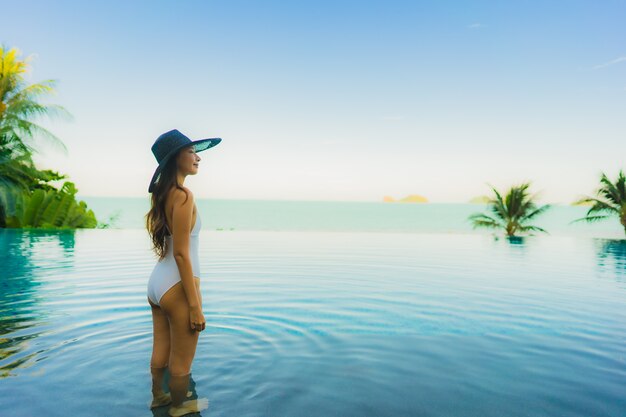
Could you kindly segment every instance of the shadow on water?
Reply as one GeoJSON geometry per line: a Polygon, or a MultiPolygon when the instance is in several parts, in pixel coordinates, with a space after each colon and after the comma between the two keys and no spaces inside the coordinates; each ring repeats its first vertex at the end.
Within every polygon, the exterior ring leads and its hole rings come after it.
{"type": "Polygon", "coordinates": [[[525,243],[525,239],[524,237],[516,236],[509,236],[511,237],[506,237],[506,240],[513,246],[518,246],[523,247],[525,243]]]}
{"type": "Polygon", "coordinates": [[[527,237],[515,236],[502,236],[494,235],[493,243],[498,246],[503,245],[508,248],[508,252],[515,258],[522,259],[526,258],[528,246],[530,242],[527,237]]]}
{"type": "Polygon", "coordinates": [[[48,316],[39,307],[41,297],[40,288],[43,284],[37,270],[45,267],[45,263],[50,261],[56,263],[58,259],[71,260],[74,251],[75,239],[74,231],[47,232],[16,229],[1,229],[0,234],[0,263],[2,274],[0,281],[0,378],[12,376],[11,370],[28,367],[42,351],[28,352],[29,343],[42,332],[31,330],[35,326],[39,326],[48,316]],[[51,260],[45,260],[45,256],[52,249],[61,250],[62,255],[51,260]],[[38,261],[39,256],[42,260],[38,261]]]}
{"type": "Polygon", "coordinates": [[[622,283],[626,283],[626,239],[596,239],[595,242],[597,258],[597,263],[600,268],[604,270],[611,270],[615,275],[616,280],[622,283]]]}
{"type": "Polygon", "coordinates": [[[512,246],[518,246],[523,247],[526,242],[526,238],[521,236],[501,236],[493,234],[494,242],[500,241],[501,239],[507,242],[512,246]]]}

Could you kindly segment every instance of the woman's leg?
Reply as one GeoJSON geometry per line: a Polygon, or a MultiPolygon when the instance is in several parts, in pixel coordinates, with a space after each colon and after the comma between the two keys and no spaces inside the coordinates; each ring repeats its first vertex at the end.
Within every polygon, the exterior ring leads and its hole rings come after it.
{"type": "Polygon", "coordinates": [[[148,299],[151,308],[153,323],[153,347],[150,365],[156,368],[167,367],[170,355],[170,343],[171,339],[170,334],[170,326],[168,318],[163,310],[158,306],[154,304],[148,299]]]}
{"type": "Polygon", "coordinates": [[[152,380],[152,386],[153,400],[150,408],[153,408],[170,403],[170,396],[163,391],[163,381],[165,370],[168,364],[170,352],[170,329],[167,317],[160,307],[154,304],[148,298],[148,301],[151,307],[153,323],[153,347],[150,365],[152,380]]]}
{"type": "MultiPolygon", "coordinates": [[[[189,321],[189,309],[187,299],[183,289],[182,282],[178,282],[163,295],[160,303],[163,310],[169,319],[171,343],[169,364],[170,374],[170,391],[172,399],[172,408],[176,408],[181,407],[186,396],[188,387],[192,361],[195,355],[199,332],[191,329],[189,321]]],[[[194,404],[187,407],[195,407],[196,400],[185,402],[194,404]]],[[[172,409],[170,409],[170,414],[172,415],[172,409]]]]}

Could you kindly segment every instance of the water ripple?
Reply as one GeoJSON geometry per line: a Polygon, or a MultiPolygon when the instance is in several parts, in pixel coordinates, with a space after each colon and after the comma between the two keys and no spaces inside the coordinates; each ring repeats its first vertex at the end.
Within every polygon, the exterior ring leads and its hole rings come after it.
{"type": "MultiPolygon", "coordinates": [[[[453,236],[382,233],[316,233],[231,232],[201,235],[201,288],[207,328],[200,338],[193,369],[195,387],[212,394],[215,415],[299,415],[298,410],[315,409],[317,415],[559,415],[614,415],[625,406],[621,388],[626,384],[626,250],[622,241],[562,238],[527,239],[517,245],[483,236],[453,236]]],[[[100,392],[108,392],[113,398],[134,397],[121,414],[139,415],[149,395],[148,366],[152,341],[151,313],[146,298],[147,279],[155,262],[143,231],[92,230],[74,234],[0,234],[6,252],[1,259],[8,274],[0,283],[0,371],[4,393],[0,409],[9,407],[6,398],[26,396],[26,385],[43,392],[61,384],[82,401],[68,406],[63,415],[119,415],[121,404],[105,407],[100,392]],[[143,390],[128,391],[129,386],[142,386],[143,390]],[[85,381],[68,386],[66,381],[85,381]]],[[[11,405],[14,415],[36,415],[38,410],[55,410],[52,397],[37,404],[11,405]]]]}

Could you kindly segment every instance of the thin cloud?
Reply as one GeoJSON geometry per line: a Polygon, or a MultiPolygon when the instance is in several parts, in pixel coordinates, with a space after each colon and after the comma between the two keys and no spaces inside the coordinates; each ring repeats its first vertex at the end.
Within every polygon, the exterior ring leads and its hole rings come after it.
{"type": "Polygon", "coordinates": [[[603,64],[597,65],[592,68],[594,70],[607,67],[618,63],[626,61],[626,56],[621,56],[623,57],[620,57],[611,61],[607,62],[603,64]]]}
{"type": "Polygon", "coordinates": [[[467,28],[472,29],[478,29],[486,27],[487,26],[480,23],[474,23],[469,25],[468,24],[467,28]]]}

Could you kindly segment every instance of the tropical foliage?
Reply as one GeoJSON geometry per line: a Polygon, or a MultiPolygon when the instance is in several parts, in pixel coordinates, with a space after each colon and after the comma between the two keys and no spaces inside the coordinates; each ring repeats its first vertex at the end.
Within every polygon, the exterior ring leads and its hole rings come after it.
{"type": "Polygon", "coordinates": [[[523,233],[537,231],[547,233],[547,231],[537,226],[526,224],[548,209],[550,205],[537,206],[534,201],[534,197],[528,194],[529,183],[524,183],[518,186],[512,186],[503,199],[501,195],[494,187],[491,187],[494,194],[487,202],[491,215],[480,213],[472,214],[469,218],[474,228],[483,228],[500,229],[504,230],[507,236],[514,237],[518,233],[523,233]]]}
{"type": "Polygon", "coordinates": [[[601,175],[600,186],[596,191],[596,197],[585,196],[573,204],[592,204],[585,217],[575,220],[574,222],[584,221],[589,222],[594,222],[606,219],[617,215],[626,233],[626,177],[621,169],[614,184],[603,172],[601,175]]]}
{"type": "Polygon", "coordinates": [[[72,229],[82,227],[96,227],[97,223],[95,216],[92,210],[87,209],[86,203],[82,201],[77,203],[75,196],[77,191],[73,183],[66,181],[60,190],[49,190],[37,189],[18,202],[14,215],[7,218],[7,227],[23,228],[27,227],[72,229]]]}
{"type": "Polygon", "coordinates": [[[59,190],[50,183],[67,177],[54,171],[37,169],[31,156],[37,151],[35,139],[44,138],[48,143],[66,150],[62,142],[53,134],[34,121],[43,116],[69,116],[66,110],[57,105],[42,104],[40,99],[54,92],[55,80],[47,80],[39,83],[27,84],[24,76],[29,68],[29,57],[21,61],[17,48],[9,49],[0,45],[0,227],[66,227],[70,225],[77,227],[95,227],[95,218],[92,212],[79,209],[86,206],[84,202],[70,204],[68,199],[74,199],[75,188],[67,182],[59,190]],[[50,208],[56,205],[55,201],[65,201],[60,207],[68,212],[60,213],[50,208]]]}

